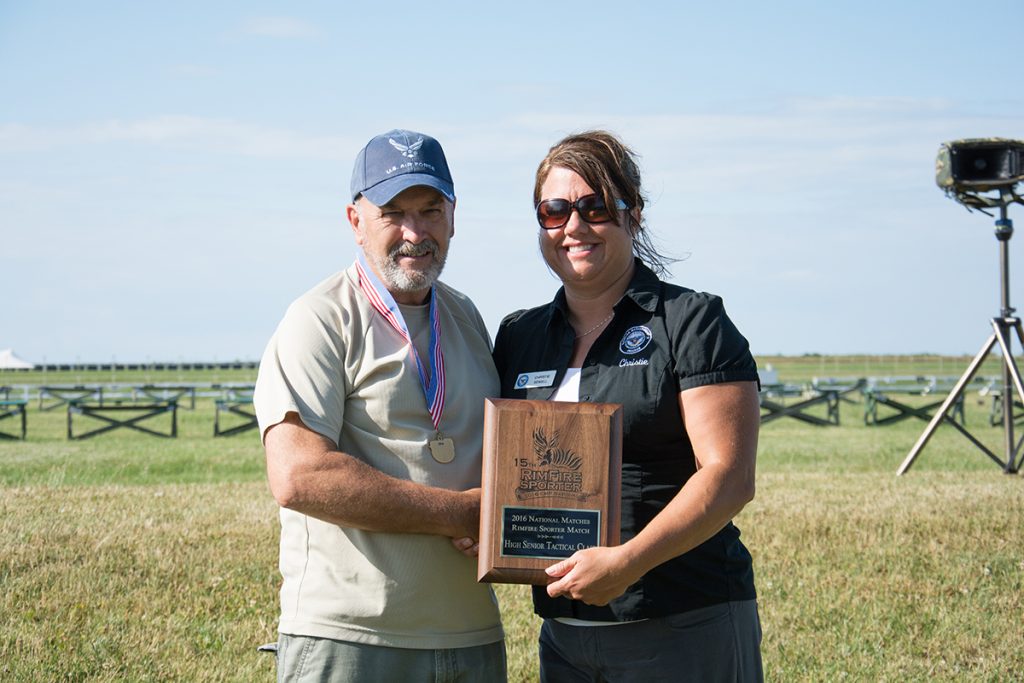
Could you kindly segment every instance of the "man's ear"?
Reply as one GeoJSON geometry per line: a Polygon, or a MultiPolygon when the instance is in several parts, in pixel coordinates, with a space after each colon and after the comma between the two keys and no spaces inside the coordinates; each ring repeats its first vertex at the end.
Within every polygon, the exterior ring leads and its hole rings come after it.
{"type": "Polygon", "coordinates": [[[346,216],[354,234],[357,245],[362,246],[364,239],[364,231],[363,220],[355,203],[346,206],[346,216]]]}
{"type": "Polygon", "coordinates": [[[453,199],[451,203],[452,203],[451,214],[451,224],[449,238],[450,239],[454,236],[455,232],[455,222],[454,218],[457,199],[453,199]]]}

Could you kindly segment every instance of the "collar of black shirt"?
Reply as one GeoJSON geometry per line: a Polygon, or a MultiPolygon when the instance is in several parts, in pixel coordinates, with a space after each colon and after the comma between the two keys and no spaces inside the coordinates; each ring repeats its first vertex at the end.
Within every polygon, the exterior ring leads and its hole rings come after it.
{"type": "MultiPolygon", "coordinates": [[[[631,299],[637,306],[651,313],[656,310],[661,294],[661,282],[657,275],[639,259],[635,258],[635,266],[634,273],[623,297],[631,299]]],[[[549,330],[556,322],[563,323],[568,320],[568,308],[564,286],[556,293],[547,326],[549,330]]]]}

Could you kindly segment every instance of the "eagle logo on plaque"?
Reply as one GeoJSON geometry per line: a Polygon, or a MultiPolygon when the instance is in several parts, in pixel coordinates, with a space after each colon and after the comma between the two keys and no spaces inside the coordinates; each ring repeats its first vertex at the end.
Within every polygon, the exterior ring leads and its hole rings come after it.
{"type": "Polygon", "coordinates": [[[558,431],[554,432],[549,442],[545,435],[543,429],[539,428],[533,432],[534,450],[538,457],[536,464],[540,466],[550,466],[575,470],[579,470],[583,461],[570,450],[564,449],[556,449],[558,442],[558,431]]]}
{"type": "Polygon", "coordinates": [[[514,492],[519,500],[542,497],[554,497],[585,500],[594,494],[583,490],[582,458],[570,449],[559,447],[559,435],[556,430],[549,439],[542,428],[536,428],[533,433],[533,448],[536,458],[532,461],[526,458],[518,459],[519,471],[519,485],[514,492]]]}

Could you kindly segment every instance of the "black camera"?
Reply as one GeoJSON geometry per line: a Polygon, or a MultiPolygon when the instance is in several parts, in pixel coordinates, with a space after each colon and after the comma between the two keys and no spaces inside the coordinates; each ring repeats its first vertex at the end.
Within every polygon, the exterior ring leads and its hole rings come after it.
{"type": "Polygon", "coordinates": [[[948,193],[962,193],[985,192],[1009,187],[1024,179],[1024,142],[997,138],[959,140],[941,144],[936,161],[936,184],[948,193]]]}

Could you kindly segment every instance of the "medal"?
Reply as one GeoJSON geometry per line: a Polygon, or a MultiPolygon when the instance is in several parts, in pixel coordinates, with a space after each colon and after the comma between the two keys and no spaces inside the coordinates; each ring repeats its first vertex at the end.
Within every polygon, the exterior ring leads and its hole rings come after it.
{"type": "Polygon", "coordinates": [[[450,463],[455,458],[455,452],[453,439],[444,437],[439,433],[429,443],[429,447],[432,457],[438,462],[444,464],[450,463]]]}
{"type": "Polygon", "coordinates": [[[426,406],[436,435],[428,443],[432,457],[438,462],[444,464],[452,462],[456,458],[453,439],[442,436],[439,427],[445,401],[445,372],[443,352],[440,342],[441,330],[436,298],[436,290],[432,286],[430,296],[429,315],[431,332],[427,359],[421,359],[416,350],[401,312],[392,295],[374,275],[361,252],[357,257],[358,284],[372,306],[402,337],[408,345],[409,352],[415,362],[426,401],[426,406]]]}
{"type": "Polygon", "coordinates": [[[380,283],[366,264],[363,254],[359,252],[356,264],[359,276],[359,285],[371,304],[404,339],[415,362],[427,403],[428,411],[435,431],[439,428],[445,400],[445,376],[443,352],[440,342],[441,332],[436,302],[436,289],[432,287],[430,294],[429,316],[431,333],[426,368],[417,353],[399,307],[388,290],[380,283]]]}

